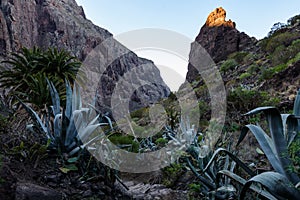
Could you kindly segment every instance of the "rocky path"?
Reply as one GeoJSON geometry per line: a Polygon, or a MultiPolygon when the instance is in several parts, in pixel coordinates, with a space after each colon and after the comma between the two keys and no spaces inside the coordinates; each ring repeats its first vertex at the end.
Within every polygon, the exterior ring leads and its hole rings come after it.
{"type": "MultiPolygon", "coordinates": [[[[124,200],[128,199],[145,200],[179,200],[188,199],[188,191],[183,189],[181,190],[178,189],[176,190],[169,188],[162,184],[161,185],[162,179],[162,175],[163,177],[162,171],[158,171],[149,173],[141,174],[120,174],[120,181],[117,180],[115,184],[116,189],[118,190],[120,195],[120,199],[124,200]]],[[[180,181],[185,184],[184,181],[180,181]]]]}
{"type": "Polygon", "coordinates": [[[116,183],[116,188],[120,190],[123,195],[120,199],[126,199],[147,200],[180,200],[187,199],[187,191],[175,190],[169,189],[171,188],[167,188],[163,185],[159,184],[147,184],[139,182],[131,181],[126,181],[122,184],[126,185],[127,189],[119,182],[116,183]]]}

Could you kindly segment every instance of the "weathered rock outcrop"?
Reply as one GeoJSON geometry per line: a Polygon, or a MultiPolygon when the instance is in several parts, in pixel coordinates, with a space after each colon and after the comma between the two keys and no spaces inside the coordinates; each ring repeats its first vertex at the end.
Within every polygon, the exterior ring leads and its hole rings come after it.
{"type": "MultiPolygon", "coordinates": [[[[30,48],[37,46],[42,48],[55,47],[68,50],[82,61],[86,58],[89,53],[97,46],[112,36],[108,31],[93,24],[90,20],[86,19],[83,9],[73,0],[0,0],[0,59],[4,58],[11,52],[16,52],[22,47],[30,48]]],[[[105,78],[99,77],[98,104],[101,111],[103,106],[106,108],[111,107],[109,101],[115,86],[120,77],[130,70],[136,68],[140,65],[145,63],[152,67],[151,73],[145,74],[145,77],[149,76],[151,80],[155,80],[155,84],[150,88],[156,92],[147,93],[146,87],[141,87],[141,92],[132,94],[132,109],[138,108],[150,102],[154,102],[161,98],[168,96],[170,91],[161,78],[158,70],[151,61],[137,57],[137,55],[131,52],[124,55],[119,59],[116,59],[111,65],[107,66],[107,70],[102,74],[105,78]]],[[[106,49],[102,49],[102,54],[101,58],[110,55],[104,55],[107,53],[106,49]]]]}
{"type": "MultiPolygon", "coordinates": [[[[251,38],[244,33],[239,32],[236,28],[236,24],[230,20],[226,21],[226,11],[221,7],[211,12],[208,17],[205,23],[201,29],[199,35],[196,37],[195,42],[201,45],[208,53],[215,62],[218,62],[227,58],[228,55],[234,52],[246,50],[249,46],[253,46],[253,44],[256,40],[255,38],[251,38]]],[[[198,71],[189,63],[187,78],[188,81],[193,81],[198,74],[198,71]]],[[[192,48],[190,52],[194,51],[192,48]]]]}
{"type": "Polygon", "coordinates": [[[220,26],[227,26],[233,28],[235,28],[235,23],[230,20],[226,21],[226,12],[221,6],[220,8],[216,8],[213,12],[210,13],[206,21],[205,25],[209,27],[220,26]]]}

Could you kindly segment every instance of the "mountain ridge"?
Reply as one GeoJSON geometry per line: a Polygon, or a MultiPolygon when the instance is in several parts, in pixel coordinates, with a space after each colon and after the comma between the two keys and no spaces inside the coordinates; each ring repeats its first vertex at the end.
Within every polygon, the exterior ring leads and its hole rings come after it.
{"type": "MultiPolygon", "coordinates": [[[[106,40],[111,39],[113,35],[105,29],[98,27],[86,18],[83,8],[77,5],[76,0],[64,0],[60,1],[52,0],[31,0],[27,1],[23,0],[4,0],[0,2],[0,25],[1,29],[0,34],[0,60],[6,59],[10,52],[18,52],[22,47],[31,48],[35,46],[42,48],[54,47],[60,49],[64,49],[70,52],[83,62],[89,53],[106,40]]],[[[106,69],[101,75],[105,78],[99,77],[99,83],[97,91],[97,108],[104,113],[110,112],[111,106],[110,99],[117,82],[122,75],[139,66],[145,64],[150,65],[152,70],[149,74],[150,79],[155,81],[151,88],[156,91],[150,95],[145,92],[135,92],[132,96],[131,100],[132,104],[131,109],[133,110],[147,105],[169,95],[170,91],[160,76],[160,72],[153,62],[143,58],[139,58],[136,54],[128,50],[127,54],[120,58],[116,58],[116,61],[112,63],[106,63],[106,57],[105,52],[109,51],[104,48],[100,53],[106,69]]],[[[126,48],[117,42],[114,47],[116,50],[126,48]]],[[[141,91],[144,91],[142,86],[141,91]]]]}

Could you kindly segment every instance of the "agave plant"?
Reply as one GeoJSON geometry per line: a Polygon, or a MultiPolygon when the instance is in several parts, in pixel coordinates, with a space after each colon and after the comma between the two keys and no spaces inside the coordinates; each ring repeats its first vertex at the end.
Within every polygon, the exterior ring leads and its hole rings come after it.
{"type": "MultiPolygon", "coordinates": [[[[188,152],[190,156],[186,157],[186,161],[189,167],[196,176],[201,183],[201,191],[203,194],[211,199],[213,198],[220,199],[225,199],[236,198],[238,195],[238,188],[231,183],[231,179],[237,178],[239,184],[244,179],[233,173],[239,167],[247,173],[251,177],[256,174],[233,153],[229,149],[219,148],[214,152],[212,152],[205,148],[205,146],[192,145],[189,149],[188,152]],[[207,153],[202,154],[206,151],[207,153]]],[[[256,188],[252,188],[253,190],[258,189],[256,188]]],[[[264,196],[268,196],[265,193],[264,196]]]]}
{"type": "Polygon", "coordinates": [[[300,197],[300,193],[295,186],[299,186],[300,180],[299,175],[291,170],[292,161],[289,155],[288,149],[292,142],[299,139],[299,135],[300,125],[299,121],[300,107],[300,89],[294,103],[294,114],[281,114],[275,107],[259,107],[247,113],[246,115],[252,115],[263,112],[265,114],[270,134],[270,136],[263,130],[261,126],[250,124],[242,129],[237,145],[241,143],[249,131],[254,135],[260,145],[261,148],[275,171],[276,172],[266,172],[253,177],[248,181],[246,182],[241,194],[241,198],[244,198],[244,196],[249,187],[254,183],[259,183],[265,187],[270,193],[278,199],[297,199],[300,197]]]}
{"type": "MultiPolygon", "coordinates": [[[[66,153],[71,156],[77,153],[82,149],[92,142],[97,137],[91,138],[91,135],[95,132],[98,127],[110,125],[112,127],[109,119],[107,116],[106,118],[110,123],[99,123],[99,115],[95,117],[92,108],[82,108],[80,93],[79,88],[75,83],[73,87],[73,91],[68,81],[66,81],[66,106],[62,109],[60,105],[60,100],[59,95],[52,82],[47,80],[50,90],[53,105],[49,109],[47,113],[41,118],[35,111],[20,100],[21,103],[34,120],[38,131],[44,134],[49,141],[49,148],[57,151],[60,153],[66,153]],[[82,144],[81,140],[85,141],[85,144],[82,144]],[[87,138],[90,141],[86,141],[87,138]]],[[[32,125],[30,129],[30,130],[34,131],[35,129],[31,128],[35,125],[32,125]]]]}
{"type": "MultiPolygon", "coordinates": [[[[196,133],[193,126],[190,125],[188,119],[181,119],[180,125],[180,129],[175,132],[170,129],[166,132],[166,138],[171,139],[169,142],[175,141],[176,143],[180,143],[184,145],[187,143],[191,144],[185,146],[186,152],[182,153],[182,157],[185,162],[187,166],[195,175],[201,184],[200,191],[201,193],[210,199],[226,199],[233,198],[238,196],[238,190],[231,182],[232,177],[238,177],[238,183],[245,182],[245,180],[233,173],[239,167],[243,170],[251,177],[255,176],[255,174],[247,165],[237,158],[237,157],[234,153],[230,152],[229,146],[228,149],[220,148],[213,152],[205,142],[205,139],[201,133],[196,133]]],[[[259,190],[253,187],[250,189],[259,190]]],[[[262,195],[266,196],[269,194],[264,194],[262,195]]]]}

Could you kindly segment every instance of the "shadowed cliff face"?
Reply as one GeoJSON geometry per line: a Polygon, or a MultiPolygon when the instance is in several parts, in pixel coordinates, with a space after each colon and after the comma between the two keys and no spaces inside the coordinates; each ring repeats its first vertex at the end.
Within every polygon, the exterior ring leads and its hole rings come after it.
{"type": "MultiPolygon", "coordinates": [[[[234,52],[246,50],[249,46],[253,46],[253,44],[256,40],[255,38],[251,38],[244,33],[239,32],[236,28],[236,24],[230,20],[226,21],[226,11],[221,7],[211,12],[208,17],[205,24],[202,27],[198,35],[195,40],[195,43],[199,43],[208,53],[216,63],[226,59],[228,55],[234,52]]],[[[198,74],[197,70],[190,64],[189,64],[187,76],[187,80],[190,82],[196,78],[198,74]]],[[[194,51],[192,48],[190,52],[194,51]]]]}
{"type": "MultiPolygon", "coordinates": [[[[0,59],[4,59],[10,52],[16,52],[22,47],[30,48],[37,46],[42,48],[55,47],[68,50],[82,61],[83,61],[92,50],[104,41],[113,36],[108,31],[93,24],[90,20],[86,19],[83,9],[73,0],[0,0],[0,59]]],[[[133,52],[124,55],[105,66],[107,68],[99,78],[98,90],[97,92],[99,109],[103,111],[109,111],[110,105],[109,101],[116,83],[123,74],[145,63],[153,68],[150,74],[145,74],[157,82],[150,88],[156,92],[147,92],[146,87],[141,87],[139,92],[135,92],[132,96],[131,109],[139,108],[146,105],[150,102],[154,102],[169,95],[170,91],[160,76],[159,70],[154,65],[151,61],[137,57],[133,52]]],[[[100,57],[105,59],[107,50],[103,48],[100,57]]],[[[124,48],[116,46],[116,48],[124,48]]]]}

